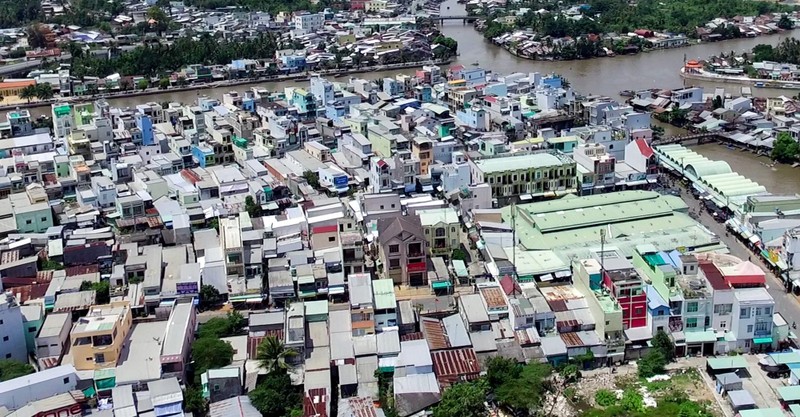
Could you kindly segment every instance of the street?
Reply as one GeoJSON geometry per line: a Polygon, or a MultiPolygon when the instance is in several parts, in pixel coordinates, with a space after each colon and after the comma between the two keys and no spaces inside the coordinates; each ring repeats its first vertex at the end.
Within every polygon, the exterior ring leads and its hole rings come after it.
{"type": "Polygon", "coordinates": [[[694,198],[687,188],[681,186],[681,196],[688,206],[690,210],[700,213],[697,220],[719,237],[721,241],[727,245],[731,254],[743,260],[750,260],[766,272],[768,291],[775,301],[775,311],[779,312],[789,324],[800,321],[800,305],[795,295],[786,292],[783,284],[779,278],[774,275],[766,265],[764,258],[755,253],[748,248],[732,234],[726,235],[727,230],[725,224],[716,221],[703,207],[698,199],[694,198]]]}

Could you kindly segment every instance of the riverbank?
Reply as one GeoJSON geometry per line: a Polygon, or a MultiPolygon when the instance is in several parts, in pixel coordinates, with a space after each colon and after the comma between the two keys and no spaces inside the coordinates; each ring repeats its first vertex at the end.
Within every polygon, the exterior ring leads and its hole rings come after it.
{"type": "Polygon", "coordinates": [[[195,84],[184,86],[175,86],[164,89],[154,88],[149,88],[145,90],[137,90],[71,97],[57,98],[46,100],[38,100],[25,103],[0,104],[0,111],[19,109],[35,109],[49,106],[55,103],[78,103],[97,100],[101,98],[110,99],[119,99],[186,92],[191,91],[221,88],[225,88],[266,83],[274,83],[290,81],[307,81],[311,76],[316,75],[327,77],[337,77],[354,74],[391,71],[420,67],[424,65],[447,65],[454,61],[455,56],[447,59],[422,61],[365,67],[315,71],[284,75],[276,75],[254,78],[227,80],[203,84],[195,84]]]}
{"type": "Polygon", "coordinates": [[[723,75],[709,72],[704,70],[694,70],[691,72],[687,72],[685,67],[681,67],[679,71],[681,77],[685,79],[718,83],[726,83],[744,85],[783,90],[793,90],[800,89],[800,81],[770,80],[740,76],[723,75]]]}

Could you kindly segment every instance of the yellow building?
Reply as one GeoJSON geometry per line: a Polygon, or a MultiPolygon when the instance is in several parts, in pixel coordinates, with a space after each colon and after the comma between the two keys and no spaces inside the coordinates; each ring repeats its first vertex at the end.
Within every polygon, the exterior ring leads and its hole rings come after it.
{"type": "MultiPolygon", "coordinates": [[[[92,306],[86,316],[79,319],[71,333],[73,363],[77,370],[93,370],[116,367],[125,341],[132,327],[132,316],[129,304],[126,300],[105,305],[92,306]]],[[[152,335],[156,337],[163,337],[163,335],[152,335]]]]}
{"type": "Polygon", "coordinates": [[[364,9],[366,13],[373,12],[380,12],[387,9],[389,2],[385,0],[373,0],[367,1],[364,5],[364,9]]]}
{"type": "Polygon", "coordinates": [[[4,81],[0,82],[0,95],[4,97],[15,96],[19,96],[21,92],[25,87],[37,85],[35,80],[17,80],[15,81],[4,81]]]}

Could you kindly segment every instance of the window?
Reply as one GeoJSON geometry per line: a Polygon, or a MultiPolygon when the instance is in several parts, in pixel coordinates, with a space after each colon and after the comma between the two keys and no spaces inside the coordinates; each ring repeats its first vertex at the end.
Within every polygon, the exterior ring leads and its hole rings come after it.
{"type": "Polygon", "coordinates": [[[754,326],[752,325],[748,325],[747,328],[747,333],[752,333],[753,331],[754,326]]]}
{"type": "Polygon", "coordinates": [[[104,354],[100,353],[96,354],[95,355],[95,362],[98,363],[104,363],[105,361],[104,354]]]}
{"type": "Polygon", "coordinates": [[[740,318],[749,318],[750,316],[750,309],[748,308],[741,308],[740,311],[740,318]]]}
{"type": "Polygon", "coordinates": [[[28,330],[29,333],[32,333],[36,331],[36,327],[35,326],[33,327],[29,327],[28,330]]]}
{"type": "Polygon", "coordinates": [[[435,231],[435,236],[438,237],[443,237],[446,235],[446,231],[445,228],[436,228],[435,231]]]}
{"type": "Polygon", "coordinates": [[[641,316],[644,312],[643,308],[641,307],[636,307],[634,311],[635,316],[641,316]]]}
{"type": "Polygon", "coordinates": [[[714,306],[714,314],[719,315],[723,315],[730,314],[732,310],[732,304],[720,304],[714,306]]]}
{"type": "Polygon", "coordinates": [[[6,359],[10,359],[12,357],[11,353],[7,353],[5,356],[6,359]]]}
{"type": "Polygon", "coordinates": [[[689,302],[691,303],[687,303],[687,312],[697,312],[698,310],[698,303],[696,302],[689,302]]]}
{"type": "Polygon", "coordinates": [[[769,324],[771,323],[767,322],[760,322],[755,324],[755,334],[758,335],[762,335],[767,334],[771,331],[769,324]]]}
{"type": "Polygon", "coordinates": [[[335,242],[336,237],[334,236],[332,236],[328,238],[328,242],[335,242]]]}
{"type": "Polygon", "coordinates": [[[27,221],[26,219],[26,224],[32,224],[32,220],[28,219],[27,221]]]}
{"type": "Polygon", "coordinates": [[[697,328],[697,318],[688,318],[686,323],[686,327],[689,328],[697,328]]]}
{"type": "Polygon", "coordinates": [[[390,268],[396,268],[400,267],[400,260],[398,259],[391,259],[390,258],[389,263],[390,268]]]}
{"type": "Polygon", "coordinates": [[[704,325],[707,329],[710,325],[710,317],[708,316],[706,316],[704,321],[704,325]]]}
{"type": "Polygon", "coordinates": [[[47,218],[46,217],[42,217],[41,220],[42,222],[46,222],[47,220],[47,218]]]}
{"type": "Polygon", "coordinates": [[[65,377],[64,379],[63,377],[63,383],[65,384],[69,384],[70,380],[70,378],[69,377],[65,377]]]}
{"type": "Polygon", "coordinates": [[[764,308],[764,314],[766,315],[770,315],[772,314],[772,310],[771,307],[768,307],[764,308]]]}
{"type": "Polygon", "coordinates": [[[3,339],[3,341],[9,341],[9,336],[4,336],[3,339]]]}
{"type": "Polygon", "coordinates": [[[762,311],[762,308],[756,308],[755,314],[756,316],[760,316],[762,311]]]}
{"type": "Polygon", "coordinates": [[[720,326],[722,329],[726,328],[726,323],[727,325],[726,321],[722,321],[720,322],[720,326]]]}
{"type": "Polygon", "coordinates": [[[399,253],[399,245],[397,244],[393,244],[395,245],[389,245],[389,253],[399,253]]]}

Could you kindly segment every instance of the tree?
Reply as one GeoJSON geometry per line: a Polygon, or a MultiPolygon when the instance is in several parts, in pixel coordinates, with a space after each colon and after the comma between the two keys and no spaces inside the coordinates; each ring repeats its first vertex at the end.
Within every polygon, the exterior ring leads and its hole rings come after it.
{"type": "Polygon", "coordinates": [[[160,7],[156,6],[152,6],[147,10],[147,14],[149,21],[150,25],[157,31],[159,38],[164,31],[168,29],[170,19],[166,14],[160,7]]]}
{"type": "Polygon", "coordinates": [[[659,351],[663,355],[667,362],[671,362],[675,356],[675,349],[674,344],[670,338],[663,330],[659,330],[653,338],[651,342],[653,349],[659,351]]]}
{"type": "Polygon", "coordinates": [[[7,381],[16,378],[34,373],[35,369],[29,364],[14,360],[8,359],[0,360],[0,381],[7,381]]]}
{"type": "Polygon", "coordinates": [[[49,83],[36,84],[36,89],[35,96],[40,100],[48,100],[53,98],[54,94],[52,87],[49,83]]]}
{"type": "Polygon", "coordinates": [[[633,389],[628,389],[624,391],[620,404],[628,413],[637,413],[642,411],[644,407],[643,397],[640,393],[633,389]]]}
{"type": "Polygon", "coordinates": [[[170,87],[170,82],[169,78],[161,78],[159,81],[159,89],[166,89],[170,87]]]}
{"type": "Polygon", "coordinates": [[[559,373],[562,377],[566,383],[576,382],[581,376],[580,370],[576,364],[569,364],[560,369],[559,373]]]}
{"type": "Polygon", "coordinates": [[[772,159],[784,163],[788,163],[794,161],[797,157],[800,150],[800,146],[796,140],[792,138],[788,132],[779,132],[773,146],[774,146],[771,155],[772,159]]]}
{"type": "Polygon", "coordinates": [[[216,305],[222,301],[219,291],[214,286],[206,284],[201,287],[199,295],[199,303],[201,309],[205,309],[216,305]]]}
{"type": "Polygon", "coordinates": [[[184,402],[184,411],[189,412],[196,416],[201,416],[206,415],[207,409],[207,405],[206,401],[203,397],[201,390],[187,385],[183,392],[184,402]]]}
{"type": "Polygon", "coordinates": [[[777,25],[780,29],[789,30],[794,28],[794,23],[789,17],[787,14],[783,14],[785,15],[782,15],[777,25]]]}
{"type": "Polygon", "coordinates": [[[121,91],[127,91],[131,89],[131,84],[130,80],[126,79],[121,79],[119,83],[119,87],[121,91]]]}
{"type": "Polygon", "coordinates": [[[297,352],[291,349],[287,349],[282,342],[276,336],[268,336],[257,346],[257,358],[260,362],[260,366],[265,369],[269,373],[286,370],[288,366],[286,360],[297,356],[297,352]]]}
{"type": "Polygon", "coordinates": [[[495,389],[495,395],[499,403],[514,410],[515,412],[530,415],[538,407],[540,407],[545,394],[549,386],[549,377],[552,372],[552,368],[548,364],[536,363],[529,363],[523,367],[519,376],[516,380],[508,381],[495,389]]]}
{"type": "Polygon", "coordinates": [[[137,87],[138,89],[143,91],[147,89],[149,86],[149,81],[146,79],[142,79],[137,82],[137,87]]]}
{"type": "Polygon", "coordinates": [[[717,109],[723,107],[723,100],[721,96],[718,95],[714,97],[712,101],[712,105],[713,109],[717,109]]]}
{"type": "Polygon", "coordinates": [[[34,49],[45,48],[47,45],[47,39],[48,35],[52,32],[48,26],[41,23],[36,23],[29,25],[26,29],[26,34],[30,47],[34,49]]]}
{"type": "Polygon", "coordinates": [[[316,189],[320,187],[319,181],[319,177],[318,173],[310,170],[303,172],[303,176],[311,187],[316,189]]]}
{"type": "Polygon", "coordinates": [[[263,382],[259,383],[255,389],[248,394],[254,407],[266,417],[285,417],[295,414],[292,412],[302,406],[302,396],[292,384],[289,375],[285,372],[275,372],[267,374],[263,382]]]}
{"type": "Polygon", "coordinates": [[[642,378],[648,378],[658,374],[662,374],[665,370],[664,368],[667,362],[664,356],[659,350],[651,349],[645,356],[638,361],[638,376],[642,378]]]}
{"type": "Polygon", "coordinates": [[[512,359],[499,356],[490,358],[486,361],[487,375],[486,374],[488,385],[493,388],[501,386],[504,383],[516,380],[522,372],[522,366],[517,362],[512,359]]]}
{"type": "Polygon", "coordinates": [[[177,79],[177,84],[179,87],[183,87],[187,85],[187,81],[185,77],[183,76],[178,76],[177,79]]]}
{"type": "Polygon", "coordinates": [[[230,365],[234,354],[234,350],[230,343],[223,341],[218,338],[208,337],[203,337],[195,341],[192,345],[192,357],[194,364],[195,380],[199,381],[201,375],[210,369],[218,369],[230,365]]]}
{"type": "Polygon", "coordinates": [[[440,403],[433,408],[433,417],[481,417],[486,415],[486,407],[484,404],[486,397],[486,387],[484,381],[466,382],[458,383],[445,390],[440,403]]]}
{"type": "Polygon", "coordinates": [[[261,217],[261,206],[256,203],[253,197],[248,195],[245,199],[245,208],[250,217],[261,217]]]}
{"type": "Polygon", "coordinates": [[[37,90],[35,85],[28,85],[21,90],[19,94],[19,98],[27,100],[29,104],[31,100],[32,99],[36,97],[37,90]]]}
{"type": "Polygon", "coordinates": [[[204,324],[200,326],[197,333],[199,338],[217,338],[232,336],[240,333],[246,323],[246,319],[238,312],[234,311],[232,312],[228,312],[225,317],[213,317],[204,324]]]}
{"type": "Polygon", "coordinates": [[[467,254],[461,248],[457,248],[452,251],[451,258],[451,260],[457,260],[466,261],[467,257],[467,254]]]}
{"type": "Polygon", "coordinates": [[[80,286],[80,291],[87,291],[94,290],[96,295],[96,300],[97,304],[108,304],[110,301],[110,286],[108,281],[102,281],[97,282],[83,281],[80,286]]]}

